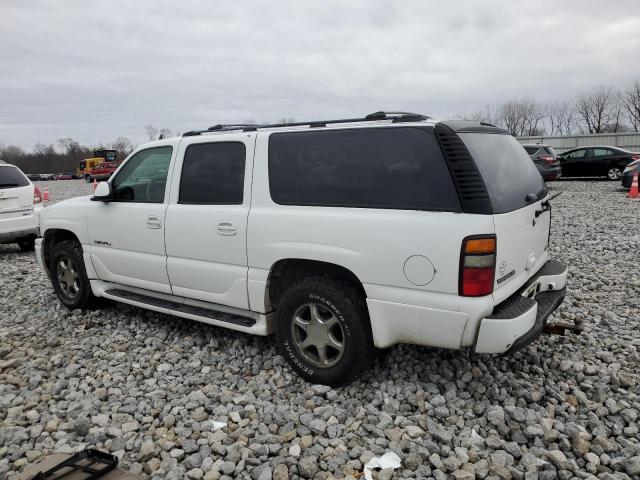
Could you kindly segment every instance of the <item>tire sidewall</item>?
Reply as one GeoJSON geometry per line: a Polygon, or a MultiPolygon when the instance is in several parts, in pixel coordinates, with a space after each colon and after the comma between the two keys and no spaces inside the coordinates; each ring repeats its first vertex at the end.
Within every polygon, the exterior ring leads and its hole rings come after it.
{"type": "Polygon", "coordinates": [[[79,245],[74,245],[69,242],[63,242],[54,246],[49,266],[53,288],[58,298],[63,305],[71,310],[79,308],[85,308],[90,299],[92,294],[90,284],[86,272],[82,256],[78,254],[78,249],[82,250],[79,245]],[[59,259],[64,256],[69,258],[72,261],[80,276],[80,289],[79,293],[75,298],[71,299],[66,296],[61,289],[57,275],[57,267],[59,259]]]}
{"type": "Polygon", "coordinates": [[[313,286],[306,288],[311,282],[304,282],[289,294],[285,294],[276,315],[276,334],[279,346],[283,355],[300,375],[316,383],[335,385],[342,384],[341,379],[350,378],[355,365],[361,362],[361,356],[366,354],[359,346],[368,339],[362,337],[367,335],[362,330],[364,319],[359,309],[350,301],[332,288],[327,288],[318,283],[313,286]],[[345,347],[342,357],[336,365],[326,368],[317,367],[307,362],[295,345],[292,337],[291,324],[296,310],[306,303],[318,303],[333,313],[342,327],[345,347]]]}

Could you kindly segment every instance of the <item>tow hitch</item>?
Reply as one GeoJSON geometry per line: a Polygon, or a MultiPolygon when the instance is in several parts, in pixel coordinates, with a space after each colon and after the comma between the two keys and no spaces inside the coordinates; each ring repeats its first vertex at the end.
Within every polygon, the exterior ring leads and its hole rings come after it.
{"type": "Polygon", "coordinates": [[[576,320],[573,324],[569,323],[561,322],[546,323],[543,328],[543,333],[550,334],[559,335],[563,335],[563,336],[567,334],[567,330],[579,336],[583,332],[582,320],[576,320]]]}

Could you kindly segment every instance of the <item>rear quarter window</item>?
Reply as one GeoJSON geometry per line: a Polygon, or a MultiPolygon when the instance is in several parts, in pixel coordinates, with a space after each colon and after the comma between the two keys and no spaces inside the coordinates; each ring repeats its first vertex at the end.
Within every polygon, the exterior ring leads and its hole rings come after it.
{"type": "Polygon", "coordinates": [[[490,197],[494,213],[503,213],[512,211],[528,206],[527,195],[532,194],[541,200],[547,194],[546,186],[538,170],[525,151],[512,135],[483,133],[459,133],[460,137],[465,144],[480,171],[490,197]]]}
{"type": "Polygon", "coordinates": [[[0,166],[0,188],[4,189],[9,188],[14,188],[23,187],[29,185],[30,183],[27,177],[17,168],[13,166],[0,166]]]}
{"type": "Polygon", "coordinates": [[[316,131],[273,133],[269,140],[269,182],[271,197],[277,204],[314,206],[448,211],[460,211],[460,205],[452,180],[433,132],[425,128],[407,127],[390,127],[316,131]]]}

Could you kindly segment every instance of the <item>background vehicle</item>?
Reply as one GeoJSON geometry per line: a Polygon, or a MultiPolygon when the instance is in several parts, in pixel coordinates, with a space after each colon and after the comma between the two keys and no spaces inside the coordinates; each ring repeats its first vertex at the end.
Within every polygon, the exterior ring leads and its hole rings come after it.
{"type": "Polygon", "coordinates": [[[523,144],[524,148],[542,175],[544,180],[549,181],[554,181],[560,178],[562,171],[558,160],[558,156],[551,146],[538,144],[523,144]]]}
{"type": "Polygon", "coordinates": [[[419,114],[377,112],[364,118],[261,126],[222,125],[139,146],[108,181],[99,183],[94,195],[60,202],[44,210],[36,252],[61,302],[69,308],[84,308],[96,296],[258,335],[275,334],[281,352],[293,369],[315,383],[345,384],[371,365],[374,350],[403,342],[452,349],[470,348],[479,353],[502,353],[520,348],[540,335],[548,318],[564,298],[567,267],[549,258],[550,203],[544,181],[519,143],[506,131],[490,125],[464,121],[434,122],[419,114]]]}
{"type": "Polygon", "coordinates": [[[99,149],[94,151],[94,157],[82,160],[79,165],[77,172],[80,178],[84,178],[87,183],[93,181],[91,175],[91,170],[97,165],[104,162],[111,162],[116,161],[117,157],[118,151],[114,149],[99,149]]]}
{"type": "Polygon", "coordinates": [[[634,175],[636,174],[640,175],[640,155],[637,156],[639,157],[628,164],[623,172],[621,179],[621,183],[623,187],[629,189],[632,183],[634,175]]]}
{"type": "Polygon", "coordinates": [[[17,243],[22,251],[29,251],[34,249],[38,220],[37,216],[41,207],[42,197],[40,192],[18,168],[12,165],[0,162],[0,243],[17,243]]]}
{"type": "Polygon", "coordinates": [[[640,158],[640,154],[628,151],[617,147],[603,146],[591,146],[575,148],[562,153],[559,157],[563,177],[590,177],[605,176],[611,180],[619,180],[625,167],[632,161],[640,158]]]}
{"type": "Polygon", "coordinates": [[[104,162],[96,164],[90,171],[89,175],[85,175],[85,179],[90,182],[94,180],[107,180],[117,169],[120,163],[120,162],[112,161],[114,162],[104,162]]]}
{"type": "Polygon", "coordinates": [[[74,174],[72,173],[60,173],[55,175],[55,179],[58,180],[69,180],[74,179],[74,174]]]}

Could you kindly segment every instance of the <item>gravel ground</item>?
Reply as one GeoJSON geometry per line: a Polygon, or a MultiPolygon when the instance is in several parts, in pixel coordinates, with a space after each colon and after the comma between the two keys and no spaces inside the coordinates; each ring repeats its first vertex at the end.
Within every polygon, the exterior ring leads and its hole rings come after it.
{"type": "MultiPolygon", "coordinates": [[[[555,314],[555,319],[585,321],[582,336],[546,336],[512,357],[471,356],[466,353],[409,346],[397,346],[364,377],[342,390],[307,384],[291,372],[270,341],[122,305],[107,304],[102,310],[69,312],[61,308],[32,254],[23,254],[12,246],[0,246],[0,478],[9,478],[25,464],[53,451],[72,452],[90,445],[115,453],[130,470],[152,478],[228,479],[353,478],[370,458],[394,450],[404,462],[392,478],[519,479],[640,478],[640,368],[640,268],[638,218],[640,202],[629,201],[616,183],[569,181],[551,185],[564,194],[553,201],[552,252],[571,266],[567,300],[555,314]],[[228,423],[222,429],[215,422],[228,423]]],[[[53,200],[91,190],[78,181],[47,182],[53,200]]],[[[378,479],[390,478],[390,471],[381,471],[378,479]]]]}

